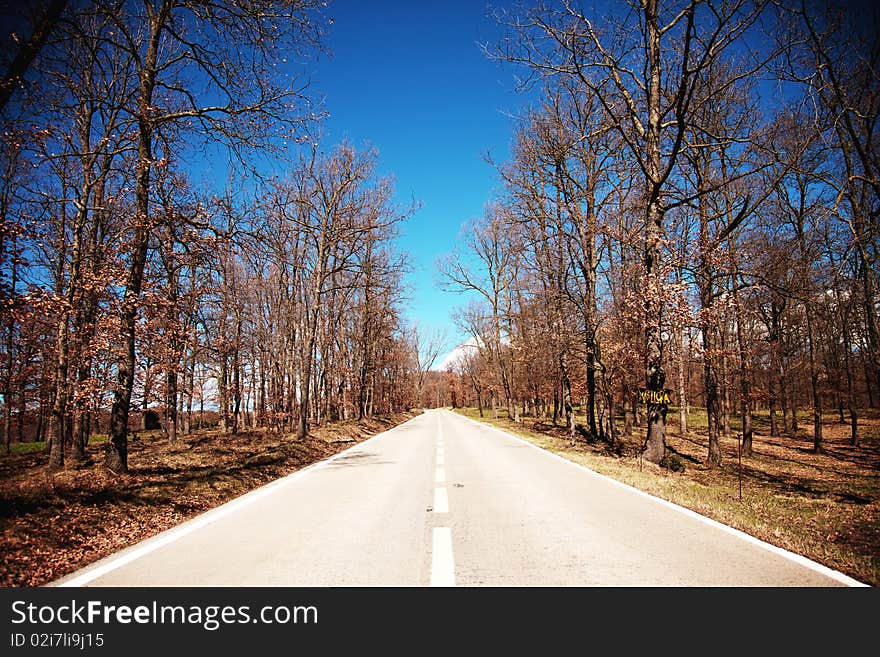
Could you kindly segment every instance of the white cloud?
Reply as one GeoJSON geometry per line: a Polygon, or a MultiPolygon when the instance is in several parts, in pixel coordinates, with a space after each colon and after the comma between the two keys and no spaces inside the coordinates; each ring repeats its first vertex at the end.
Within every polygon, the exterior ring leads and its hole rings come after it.
{"type": "Polygon", "coordinates": [[[473,337],[456,346],[453,350],[446,354],[434,368],[437,371],[445,371],[450,367],[454,368],[460,359],[473,352],[478,347],[477,342],[473,337]]]}

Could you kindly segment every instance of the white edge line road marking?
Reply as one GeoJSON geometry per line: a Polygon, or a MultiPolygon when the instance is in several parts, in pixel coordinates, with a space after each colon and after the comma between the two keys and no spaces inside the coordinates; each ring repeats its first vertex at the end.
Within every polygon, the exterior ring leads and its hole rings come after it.
{"type": "Polygon", "coordinates": [[[72,587],[79,587],[134,561],[187,535],[243,508],[306,475],[311,472],[325,467],[334,461],[357,449],[394,431],[420,416],[416,417],[354,445],[328,458],[310,465],[240,496],[228,502],[180,524],[122,550],[69,575],[49,583],[45,586],[72,587]]]}
{"type": "Polygon", "coordinates": [[[437,487],[434,492],[434,498],[433,511],[436,513],[448,513],[449,509],[448,502],[448,497],[446,488],[437,487]]]}
{"type": "Polygon", "coordinates": [[[788,559],[849,586],[858,587],[865,587],[870,586],[857,580],[803,556],[763,541],[747,533],[702,515],[692,510],[652,495],[639,489],[597,472],[583,465],[565,458],[495,426],[483,423],[463,415],[455,414],[464,419],[481,427],[491,430],[518,441],[551,457],[578,468],[590,474],[649,499],[657,503],[670,508],[736,536],[745,541],[763,548],[771,552],[788,559]]]}
{"type": "Polygon", "coordinates": [[[432,545],[431,586],[446,587],[455,586],[455,578],[451,531],[450,527],[434,527],[433,532],[432,545]]]}

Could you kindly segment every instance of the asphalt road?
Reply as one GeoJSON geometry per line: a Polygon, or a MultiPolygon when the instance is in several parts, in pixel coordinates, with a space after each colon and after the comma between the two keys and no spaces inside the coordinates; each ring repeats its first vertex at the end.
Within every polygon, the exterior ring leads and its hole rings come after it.
{"type": "Polygon", "coordinates": [[[838,586],[858,583],[840,574],[596,474],[509,435],[446,411],[435,409],[314,466],[277,481],[55,583],[70,586],[764,586],[838,586]]]}

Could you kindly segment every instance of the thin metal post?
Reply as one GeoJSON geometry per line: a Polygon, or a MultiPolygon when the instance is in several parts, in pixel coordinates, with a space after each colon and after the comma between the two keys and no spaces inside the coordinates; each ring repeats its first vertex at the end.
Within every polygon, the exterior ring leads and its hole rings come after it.
{"type": "Polygon", "coordinates": [[[742,434],[738,432],[738,469],[739,491],[739,502],[742,502],[742,434]]]}

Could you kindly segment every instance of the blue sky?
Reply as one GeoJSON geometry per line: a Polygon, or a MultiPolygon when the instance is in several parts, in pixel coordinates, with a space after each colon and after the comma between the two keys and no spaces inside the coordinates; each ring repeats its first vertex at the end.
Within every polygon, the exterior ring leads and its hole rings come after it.
{"type": "Polygon", "coordinates": [[[437,258],[452,251],[464,223],[481,215],[498,181],[494,169],[482,159],[488,150],[500,162],[507,158],[514,125],[509,115],[522,107],[526,99],[514,90],[514,69],[486,58],[478,44],[499,39],[500,31],[483,0],[409,1],[379,0],[333,0],[327,12],[333,20],[325,42],[330,54],[319,59],[311,83],[311,94],[324,97],[329,116],[322,130],[323,142],[329,146],[345,139],[357,146],[371,145],[377,149],[382,173],[395,176],[398,202],[406,206],[412,198],[421,203],[421,208],[406,225],[398,247],[410,254],[414,271],[407,277],[413,293],[407,307],[407,319],[427,329],[447,329],[451,348],[464,339],[449,316],[454,307],[464,304],[462,295],[441,291],[435,266],[437,258]]]}

